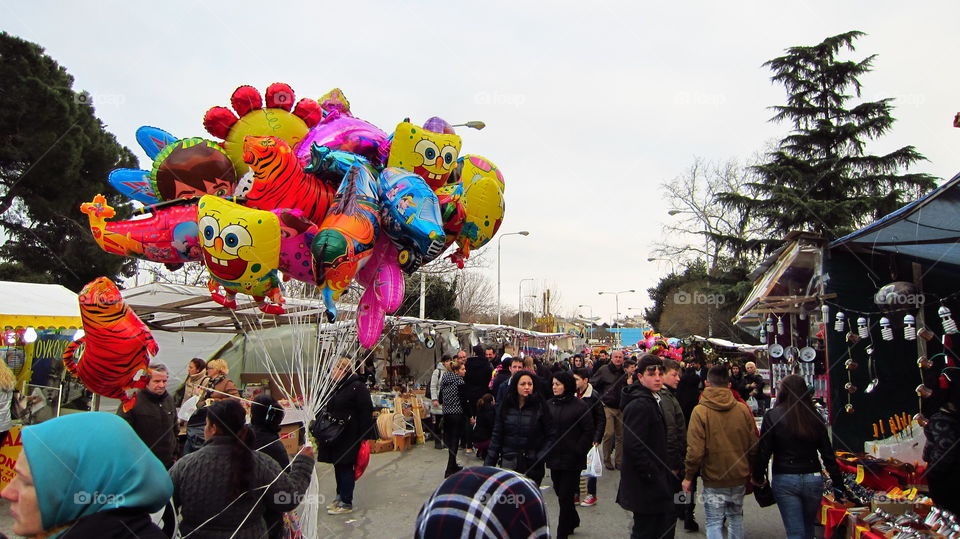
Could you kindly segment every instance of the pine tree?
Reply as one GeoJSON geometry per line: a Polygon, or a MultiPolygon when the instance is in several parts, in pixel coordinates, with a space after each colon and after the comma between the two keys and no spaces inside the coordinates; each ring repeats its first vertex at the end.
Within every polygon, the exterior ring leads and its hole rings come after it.
{"type": "Polygon", "coordinates": [[[92,239],[85,216],[79,212],[80,203],[92,200],[95,194],[103,192],[112,206],[121,209],[124,201],[106,182],[109,170],[120,167],[137,168],[137,160],[128,149],[120,145],[95,116],[90,95],[72,90],[73,78],[37,45],[0,31],[0,224],[4,242],[0,249],[0,279],[62,284],[75,291],[98,276],[132,275],[133,260],[103,252],[92,239]]]}
{"type": "MultiPolygon", "coordinates": [[[[866,154],[866,143],[887,133],[894,123],[892,99],[857,102],[861,96],[860,77],[871,71],[875,55],[856,61],[839,59],[842,50],[854,51],[854,41],[864,34],[856,30],[827,38],[816,46],[788,47],[785,55],[764,63],[773,72],[772,81],[784,85],[788,95],[786,105],[772,107],[776,113],[771,122],[791,122],[793,129],[755,170],[759,180],[747,184],[748,193],[725,192],[716,197],[722,204],[748,211],[767,226],[771,238],[780,238],[794,230],[816,232],[828,238],[840,237],[898,208],[904,203],[935,187],[935,178],[926,174],[902,174],[898,172],[925,158],[912,146],[906,146],[885,155],[866,154]]],[[[768,251],[783,243],[778,239],[764,241],[768,251]]]]}

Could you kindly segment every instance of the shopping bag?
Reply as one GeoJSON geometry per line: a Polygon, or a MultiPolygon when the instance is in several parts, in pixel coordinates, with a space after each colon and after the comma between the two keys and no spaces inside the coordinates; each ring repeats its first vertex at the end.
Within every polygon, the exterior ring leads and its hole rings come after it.
{"type": "Polygon", "coordinates": [[[361,444],[359,449],[355,466],[355,480],[358,480],[363,474],[369,463],[371,451],[370,440],[364,440],[361,444]]]}
{"type": "Polygon", "coordinates": [[[600,454],[598,446],[593,446],[588,453],[587,458],[587,463],[586,468],[582,474],[582,475],[592,477],[601,477],[604,468],[601,455],[600,454]]]}
{"type": "Polygon", "coordinates": [[[199,396],[192,396],[184,402],[178,412],[178,419],[187,422],[196,410],[199,402],[199,396]]]}
{"type": "Polygon", "coordinates": [[[751,396],[745,401],[752,412],[756,412],[758,409],[758,403],[755,397],[751,396]]]}

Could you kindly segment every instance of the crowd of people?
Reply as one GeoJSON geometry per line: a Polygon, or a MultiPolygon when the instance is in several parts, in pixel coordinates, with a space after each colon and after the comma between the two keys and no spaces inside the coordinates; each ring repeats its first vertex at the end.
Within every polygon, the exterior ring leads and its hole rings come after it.
{"type": "MultiPolygon", "coordinates": [[[[629,357],[623,349],[599,353],[596,358],[578,356],[549,363],[477,347],[472,355],[444,356],[431,375],[434,447],[449,452],[444,477],[482,473],[476,468],[465,469],[457,462],[460,450],[476,450],[484,466],[512,471],[541,486],[548,471],[560,509],[556,537],[572,535],[581,522],[576,508],[597,505],[597,477],[583,476],[591,448],[596,448],[605,468],[621,472],[616,502],[634,514],[630,537],[673,537],[679,521],[687,532],[700,530],[694,516],[696,502],[703,503],[707,538],[743,537],[743,497],[755,488],[772,488],[788,538],[812,538],[815,515],[825,485],[821,470],[825,468],[837,487],[836,497],[846,496],[824,422],[801,375],[784,377],[776,407],[769,409],[769,389],[754,362],[714,364],[695,355],[682,362],[650,354],[629,357]],[[756,417],[763,417],[760,429],[756,417]],[[772,474],[767,472],[772,458],[772,474]]],[[[421,518],[430,516],[431,501],[421,510],[421,518]]],[[[420,522],[418,533],[431,528],[420,522]]]]}
{"type": "MultiPolygon", "coordinates": [[[[793,374],[782,379],[775,408],[767,410],[763,380],[753,363],[710,365],[694,356],[684,363],[650,354],[629,357],[622,349],[585,358],[579,355],[550,363],[478,346],[470,356],[443,357],[430,376],[431,421],[426,422],[436,448],[448,451],[442,484],[419,512],[415,535],[432,538],[455,529],[504,530],[521,521],[528,537],[550,537],[540,487],[548,475],[560,509],[555,537],[566,538],[581,525],[578,508],[597,506],[597,477],[584,475],[590,454],[594,465],[620,471],[616,503],[633,514],[630,537],[672,537],[679,521],[687,531],[696,531],[695,502],[703,503],[707,537],[743,537],[743,498],[750,489],[772,486],[787,537],[810,538],[823,487],[823,467],[845,496],[827,430],[802,377],[793,374]],[[532,494],[511,508],[470,506],[459,520],[446,518],[457,504],[445,492],[479,492],[494,485],[532,494]],[[476,456],[479,466],[461,467],[460,450],[476,456]],[[754,413],[764,416],[759,430],[754,413]]],[[[361,442],[376,435],[369,386],[350,358],[340,358],[331,367],[333,386],[329,399],[309,429],[317,447],[303,446],[291,460],[278,435],[284,412],[279,402],[264,394],[252,402],[241,399],[224,360],[191,360],[186,383],[173,395],[167,392],[168,372],[163,364],[150,365],[150,379],[131,410],[114,414],[91,412],[62,417],[23,429],[24,452],[16,467],[17,478],[1,493],[12,505],[18,535],[78,537],[95,528],[101,537],[172,537],[175,531],[190,537],[282,537],[289,514],[305,495],[317,461],[333,464],[337,498],[325,508],[332,516],[352,512],[361,442]],[[86,494],[92,498],[80,504],[70,501],[86,494]],[[79,438],[67,432],[92,433],[79,438]],[[106,453],[124,458],[102,459],[106,453]]]]}

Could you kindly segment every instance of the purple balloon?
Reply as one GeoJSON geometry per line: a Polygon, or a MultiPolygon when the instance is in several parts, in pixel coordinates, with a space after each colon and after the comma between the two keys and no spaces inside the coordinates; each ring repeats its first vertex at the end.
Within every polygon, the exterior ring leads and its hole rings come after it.
{"type": "Polygon", "coordinates": [[[310,161],[310,149],[313,143],[336,150],[349,152],[363,156],[375,167],[380,169],[383,165],[380,148],[387,139],[387,134],[377,127],[363,120],[342,113],[338,110],[334,110],[313,127],[297,146],[296,154],[301,165],[306,166],[310,161]]]}

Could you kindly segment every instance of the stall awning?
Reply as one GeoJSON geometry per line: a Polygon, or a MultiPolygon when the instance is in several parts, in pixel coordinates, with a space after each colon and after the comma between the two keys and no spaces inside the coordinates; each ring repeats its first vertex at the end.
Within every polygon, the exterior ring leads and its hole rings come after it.
{"type": "Polygon", "coordinates": [[[784,294],[782,283],[785,279],[800,280],[806,285],[819,264],[820,248],[805,237],[798,237],[781,250],[775,260],[767,262],[769,268],[756,280],[753,288],[733,319],[733,323],[738,325],[743,324],[757,323],[770,312],[790,312],[797,309],[797,305],[817,301],[817,297],[812,297],[784,294]]]}
{"type": "MultiPolygon", "coordinates": [[[[238,296],[238,307],[234,310],[227,309],[212,301],[207,287],[201,287],[164,283],[153,283],[121,291],[127,303],[150,328],[158,330],[215,333],[239,333],[252,330],[274,327],[292,323],[317,323],[322,321],[325,309],[321,299],[286,298],[286,314],[277,316],[264,314],[258,308],[256,303],[246,296],[238,296]]],[[[337,307],[344,313],[355,311],[355,306],[342,303],[337,307]]]]}
{"type": "Polygon", "coordinates": [[[0,327],[42,327],[46,328],[71,327],[81,327],[80,313],[77,295],[61,285],[0,281],[0,327]]]}
{"type": "Polygon", "coordinates": [[[889,252],[935,263],[960,266],[960,173],[946,183],[917,200],[865,227],[831,243],[830,248],[857,246],[875,251],[889,252]]]}

